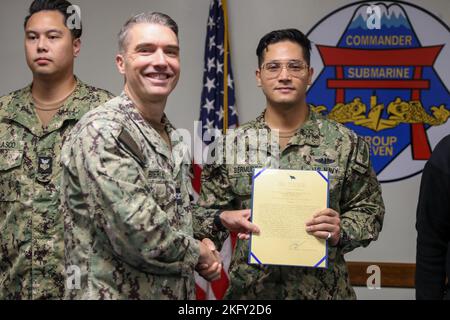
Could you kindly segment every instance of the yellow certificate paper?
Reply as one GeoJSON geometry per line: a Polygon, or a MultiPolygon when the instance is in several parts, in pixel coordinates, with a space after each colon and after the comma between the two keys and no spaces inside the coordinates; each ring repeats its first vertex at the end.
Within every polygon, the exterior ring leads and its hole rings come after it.
{"type": "Polygon", "coordinates": [[[282,170],[276,169],[259,168],[254,170],[253,179],[252,206],[252,222],[259,226],[261,231],[260,235],[252,234],[250,241],[250,248],[249,263],[253,264],[274,265],[299,266],[322,268],[328,268],[327,241],[319,239],[307,233],[305,222],[311,218],[315,212],[328,207],[328,196],[329,174],[325,171],[282,170]]]}

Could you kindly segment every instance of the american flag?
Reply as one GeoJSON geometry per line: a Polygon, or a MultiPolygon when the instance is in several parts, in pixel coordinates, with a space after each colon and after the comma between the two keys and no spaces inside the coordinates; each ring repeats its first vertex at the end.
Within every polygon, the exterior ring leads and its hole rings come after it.
{"type": "MultiPolygon", "coordinates": [[[[196,134],[203,137],[206,130],[211,129],[218,129],[225,133],[228,128],[235,128],[238,124],[238,117],[236,112],[234,84],[230,56],[228,37],[227,12],[227,7],[226,0],[211,0],[207,28],[206,42],[205,45],[203,86],[201,99],[200,116],[200,125],[196,129],[196,134]]],[[[224,264],[221,279],[210,283],[205,280],[196,274],[197,299],[202,300],[206,299],[211,300],[222,299],[228,286],[228,269],[231,259],[232,253],[236,239],[234,235],[225,241],[222,248],[221,253],[224,264]]],[[[194,177],[192,182],[194,190],[198,196],[201,186],[201,174],[204,150],[212,141],[203,141],[203,148],[194,152],[194,177]]]]}

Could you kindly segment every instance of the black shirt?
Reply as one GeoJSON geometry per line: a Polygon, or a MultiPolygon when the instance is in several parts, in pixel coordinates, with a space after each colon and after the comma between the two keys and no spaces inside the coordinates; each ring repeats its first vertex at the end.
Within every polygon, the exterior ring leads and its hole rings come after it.
{"type": "Polygon", "coordinates": [[[418,233],[417,244],[416,269],[416,299],[443,299],[448,291],[448,285],[446,285],[446,276],[450,276],[450,264],[446,263],[446,259],[449,246],[450,236],[450,135],[448,135],[437,145],[430,159],[425,166],[422,177],[419,199],[417,210],[417,217],[416,228],[418,233]]]}

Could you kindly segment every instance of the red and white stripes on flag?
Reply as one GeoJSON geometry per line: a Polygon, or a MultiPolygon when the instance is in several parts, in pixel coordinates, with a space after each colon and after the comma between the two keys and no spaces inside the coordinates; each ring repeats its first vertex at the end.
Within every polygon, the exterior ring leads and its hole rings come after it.
{"type": "MultiPolygon", "coordinates": [[[[238,118],[235,105],[234,85],[230,57],[228,37],[228,28],[227,5],[226,0],[211,0],[207,28],[205,47],[203,86],[200,111],[200,120],[201,126],[197,126],[195,134],[202,138],[206,130],[213,129],[218,129],[225,133],[230,128],[235,128],[238,124],[238,118]]],[[[196,273],[197,300],[211,300],[222,299],[228,287],[229,282],[228,271],[237,235],[232,235],[224,242],[221,253],[224,264],[221,279],[209,283],[196,273]]],[[[203,148],[195,148],[193,165],[194,171],[194,177],[192,181],[194,192],[200,194],[203,156],[210,142],[202,140],[203,148]]]]}
{"type": "Polygon", "coordinates": [[[237,237],[236,238],[236,234],[232,234],[231,236],[226,239],[224,243],[220,252],[221,256],[223,260],[223,267],[221,277],[220,279],[215,281],[209,282],[207,281],[196,273],[195,275],[197,300],[221,300],[224,296],[229,285],[229,277],[228,272],[237,237]]]}

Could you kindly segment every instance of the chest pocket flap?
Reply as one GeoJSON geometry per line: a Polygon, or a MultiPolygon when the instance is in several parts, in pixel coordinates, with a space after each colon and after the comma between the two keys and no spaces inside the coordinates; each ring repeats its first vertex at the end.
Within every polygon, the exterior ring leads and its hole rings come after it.
{"type": "Polygon", "coordinates": [[[23,157],[23,150],[15,149],[0,149],[0,201],[13,201],[17,200],[19,196],[20,186],[20,175],[14,170],[18,168],[22,165],[23,157]]]}

